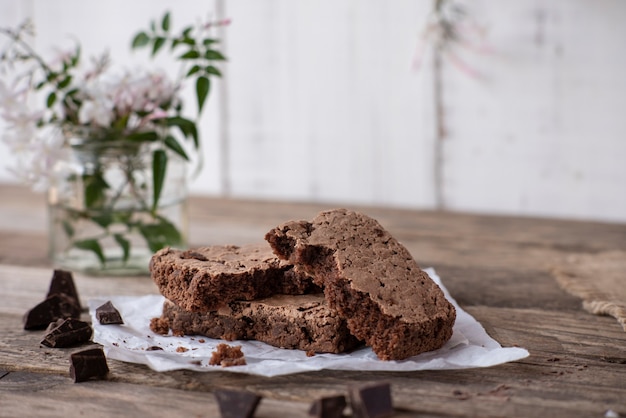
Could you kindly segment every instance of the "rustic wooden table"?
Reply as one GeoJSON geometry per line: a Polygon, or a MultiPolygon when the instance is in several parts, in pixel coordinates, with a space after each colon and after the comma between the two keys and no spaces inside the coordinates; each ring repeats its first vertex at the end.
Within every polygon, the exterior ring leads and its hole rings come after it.
{"type": "MultiPolygon", "coordinates": [[[[46,256],[46,214],[43,196],[15,186],[2,185],[0,195],[0,416],[218,416],[218,406],[211,392],[218,388],[246,389],[264,396],[255,417],[306,417],[311,401],[322,396],[345,393],[348,384],[385,380],[391,383],[395,416],[474,416],[595,417],[626,416],[626,334],[613,318],[594,316],[581,309],[581,302],[560,289],[549,270],[558,258],[570,253],[594,253],[611,249],[626,250],[626,225],[601,223],[457,214],[377,208],[359,208],[375,218],[406,245],[421,266],[434,266],[452,295],[502,346],[520,346],[529,350],[530,356],[524,360],[489,368],[451,371],[387,372],[323,371],[269,378],[223,372],[204,373],[184,371],[157,373],[144,366],[108,360],[111,371],[108,380],[74,384],[69,375],[69,353],[76,349],[49,349],[38,345],[43,333],[22,330],[22,314],[44,298],[52,271],[46,256]]],[[[308,219],[327,206],[317,205],[193,198],[190,207],[192,245],[258,242],[268,229],[288,219],[308,219]]],[[[158,292],[149,278],[98,278],[74,275],[83,304],[90,297],[117,294],[139,295],[158,292]]]]}

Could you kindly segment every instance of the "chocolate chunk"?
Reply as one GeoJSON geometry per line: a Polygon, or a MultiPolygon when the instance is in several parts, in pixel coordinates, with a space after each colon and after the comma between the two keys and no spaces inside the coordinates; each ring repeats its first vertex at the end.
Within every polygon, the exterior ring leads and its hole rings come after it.
{"type": "Polygon", "coordinates": [[[379,418],[391,416],[393,412],[390,387],[389,383],[377,383],[368,385],[356,386],[349,389],[349,396],[354,418],[379,418]]]}
{"type": "Polygon", "coordinates": [[[66,295],[68,298],[74,302],[74,307],[75,311],[72,312],[72,317],[76,318],[80,318],[81,308],[80,301],[76,287],[74,283],[72,272],[56,269],[58,270],[54,270],[47,296],[48,297],[55,295],[62,294],[66,295]]]}
{"type": "Polygon", "coordinates": [[[54,323],[51,323],[52,327],[48,331],[41,343],[43,345],[53,348],[61,348],[73,346],[88,342],[91,338],[93,333],[91,326],[86,322],[71,318],[68,318],[63,320],[59,320],[54,323]]]}
{"type": "Polygon", "coordinates": [[[261,399],[261,397],[253,393],[245,391],[225,390],[217,390],[214,393],[217,400],[222,418],[248,418],[252,417],[261,399]]]}
{"type": "Polygon", "coordinates": [[[120,324],[124,323],[122,318],[118,310],[114,306],[111,301],[107,301],[106,303],[100,306],[96,310],[96,317],[101,325],[120,324]]]}
{"type": "Polygon", "coordinates": [[[104,353],[101,347],[96,348],[92,348],[70,354],[70,376],[74,379],[74,383],[86,381],[90,379],[103,379],[108,375],[109,370],[104,353]]]}
{"type": "Polygon", "coordinates": [[[346,406],[346,401],[345,396],[339,394],[338,396],[326,397],[316,400],[311,406],[309,413],[310,416],[318,418],[339,418],[343,417],[343,412],[346,406]]]}
{"type": "Polygon", "coordinates": [[[59,319],[72,318],[80,318],[80,310],[77,312],[74,300],[64,294],[55,294],[45,299],[25,314],[24,319],[24,330],[34,330],[45,329],[51,322],[55,322],[59,319]]]}
{"type": "Polygon", "coordinates": [[[146,347],[146,351],[163,351],[163,348],[158,346],[151,346],[147,348],[146,347]]]}

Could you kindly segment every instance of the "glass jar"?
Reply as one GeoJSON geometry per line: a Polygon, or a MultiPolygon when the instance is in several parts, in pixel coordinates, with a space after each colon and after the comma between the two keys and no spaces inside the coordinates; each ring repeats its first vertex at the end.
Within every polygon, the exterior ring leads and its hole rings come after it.
{"type": "Polygon", "coordinates": [[[49,225],[49,253],[56,267],[96,275],[147,275],[151,255],[159,249],[167,246],[182,248],[187,247],[187,188],[186,161],[176,154],[159,149],[155,143],[120,141],[78,141],[73,139],[68,159],[58,164],[48,190],[49,225]],[[166,165],[161,188],[155,197],[154,166],[157,153],[160,167],[166,165]]]}

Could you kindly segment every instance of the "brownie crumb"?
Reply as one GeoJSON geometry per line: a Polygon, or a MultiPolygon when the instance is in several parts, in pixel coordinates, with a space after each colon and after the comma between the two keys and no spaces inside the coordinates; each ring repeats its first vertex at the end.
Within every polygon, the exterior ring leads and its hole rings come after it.
{"type": "Polygon", "coordinates": [[[150,329],[157,334],[163,335],[167,335],[169,332],[169,323],[167,319],[159,317],[156,317],[151,319],[150,324],[150,329]]]}
{"type": "Polygon", "coordinates": [[[178,348],[177,346],[176,352],[183,353],[183,352],[187,352],[188,350],[187,348],[180,346],[178,348]]]}
{"type": "Polygon", "coordinates": [[[217,345],[216,349],[212,353],[211,358],[209,362],[210,365],[220,365],[223,367],[227,367],[243,365],[247,364],[243,353],[241,350],[241,346],[231,346],[227,344],[222,343],[217,345]]]}

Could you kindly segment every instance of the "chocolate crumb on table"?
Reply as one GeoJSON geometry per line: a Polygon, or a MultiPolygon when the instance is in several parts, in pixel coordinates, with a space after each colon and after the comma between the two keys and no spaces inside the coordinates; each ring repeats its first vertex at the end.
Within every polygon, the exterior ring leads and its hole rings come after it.
{"type": "Polygon", "coordinates": [[[220,343],[212,353],[211,358],[209,361],[209,365],[220,365],[223,367],[229,367],[233,366],[246,365],[246,361],[243,353],[240,346],[231,346],[224,343],[220,343]]]}
{"type": "Polygon", "coordinates": [[[401,360],[428,351],[440,348],[450,339],[456,316],[455,307],[446,299],[442,290],[419,266],[407,249],[375,220],[363,214],[345,209],[336,209],[322,212],[311,221],[289,221],[271,230],[265,236],[277,255],[312,276],[318,285],[324,288],[324,294],[330,308],[336,310],[340,317],[344,318],[351,333],[371,347],[381,360],[401,360]]]}
{"type": "Polygon", "coordinates": [[[112,303],[111,301],[107,301],[107,302],[97,308],[95,312],[96,318],[101,325],[106,325],[123,324],[124,322],[119,312],[112,303]]]}
{"type": "Polygon", "coordinates": [[[74,380],[75,383],[86,381],[92,379],[99,380],[107,377],[109,370],[105,356],[101,347],[91,348],[72,353],[70,357],[70,375],[74,380]]]}
{"type": "Polygon", "coordinates": [[[249,418],[253,417],[255,411],[261,399],[261,397],[251,392],[234,390],[221,389],[215,391],[214,394],[217,400],[220,412],[222,418],[249,418]]]}
{"type": "Polygon", "coordinates": [[[154,333],[162,335],[168,335],[170,327],[169,322],[166,318],[157,317],[150,319],[150,328],[154,333]]]}

